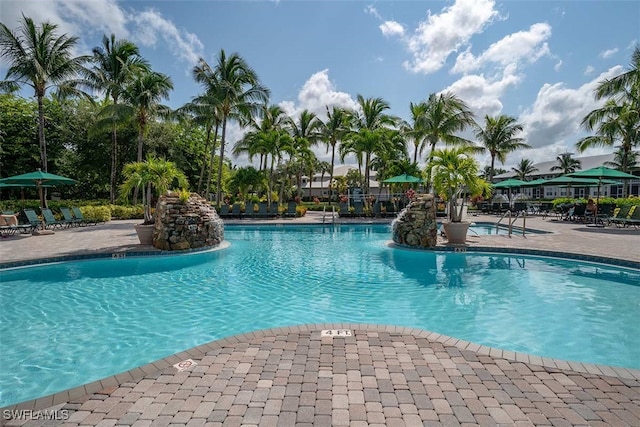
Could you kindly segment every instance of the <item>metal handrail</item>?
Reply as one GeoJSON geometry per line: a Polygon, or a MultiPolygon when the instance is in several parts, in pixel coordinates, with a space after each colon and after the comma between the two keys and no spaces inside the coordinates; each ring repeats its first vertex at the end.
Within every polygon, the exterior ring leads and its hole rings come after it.
{"type": "Polygon", "coordinates": [[[526,231],[526,212],[522,211],[516,212],[515,217],[513,216],[513,212],[509,209],[505,211],[498,221],[496,223],[496,232],[498,231],[499,225],[504,218],[508,215],[508,234],[509,238],[513,232],[513,225],[518,218],[522,217],[523,221],[522,232],[524,238],[526,231]]]}

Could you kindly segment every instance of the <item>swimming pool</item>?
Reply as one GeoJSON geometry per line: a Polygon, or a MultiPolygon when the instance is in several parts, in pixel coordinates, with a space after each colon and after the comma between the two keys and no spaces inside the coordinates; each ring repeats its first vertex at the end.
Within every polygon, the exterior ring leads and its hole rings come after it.
{"type": "Polygon", "coordinates": [[[38,397],[102,378],[224,336],[260,329],[296,324],[341,322],[390,324],[416,327],[486,345],[562,359],[640,369],[640,271],[561,259],[481,253],[451,253],[414,251],[387,247],[391,234],[388,225],[347,225],[331,227],[311,226],[227,226],[224,232],[232,247],[220,251],[170,257],[113,259],[63,263],[1,272],[3,308],[0,312],[1,349],[0,354],[0,406],[38,397]]]}

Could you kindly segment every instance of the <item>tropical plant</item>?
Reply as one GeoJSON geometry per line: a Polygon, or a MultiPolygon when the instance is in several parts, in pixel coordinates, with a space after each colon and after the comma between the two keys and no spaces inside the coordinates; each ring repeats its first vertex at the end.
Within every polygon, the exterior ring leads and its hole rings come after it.
{"type": "MultiPolygon", "coordinates": [[[[465,102],[452,93],[445,93],[437,94],[433,93],[429,95],[423,114],[419,120],[419,127],[421,132],[424,136],[424,144],[428,144],[430,152],[427,164],[429,164],[437,143],[441,142],[449,146],[461,145],[464,146],[472,146],[473,142],[461,137],[456,134],[463,131],[468,127],[475,124],[473,114],[465,102]]],[[[428,180],[427,187],[430,186],[430,174],[428,174],[428,180]]]]}
{"type": "Polygon", "coordinates": [[[234,120],[248,122],[250,116],[258,110],[260,103],[266,103],[269,95],[268,89],[260,84],[257,74],[239,54],[234,53],[227,57],[225,50],[220,50],[215,69],[211,68],[204,59],[200,59],[198,71],[194,73],[197,82],[203,84],[208,92],[214,92],[218,99],[218,109],[222,127],[221,134],[218,175],[216,185],[216,203],[219,208],[221,201],[222,169],[226,140],[227,125],[229,120],[234,120]]]}
{"type": "Polygon", "coordinates": [[[485,117],[484,129],[476,124],[475,136],[478,138],[483,149],[489,152],[491,160],[491,171],[487,181],[492,181],[494,174],[495,160],[497,159],[503,164],[505,163],[507,154],[522,148],[532,148],[523,141],[523,139],[517,136],[523,129],[522,125],[516,122],[515,118],[505,115],[494,117],[487,115],[485,117]]]}
{"type": "MultiPolygon", "coordinates": [[[[38,106],[38,137],[40,152],[41,167],[44,172],[48,171],[47,148],[45,134],[45,119],[43,102],[48,88],[55,87],[63,95],[87,95],[78,89],[85,81],[79,79],[89,58],[88,56],[72,56],[79,38],[57,34],[57,25],[46,22],[37,27],[32,19],[23,16],[22,26],[15,33],[4,24],[0,22],[0,56],[8,65],[5,80],[0,82],[0,89],[10,92],[15,90],[22,85],[30,86],[34,91],[38,106]]],[[[44,196],[46,204],[46,192],[44,196]]]]}
{"type": "Polygon", "coordinates": [[[518,178],[519,179],[525,181],[528,176],[534,172],[539,171],[533,164],[532,160],[522,158],[517,166],[512,168],[518,178]]]}
{"type": "MultiPolygon", "coordinates": [[[[117,105],[121,94],[132,80],[135,73],[149,71],[149,64],[140,56],[138,47],[132,42],[124,39],[116,40],[115,35],[111,34],[110,38],[104,35],[102,39],[102,46],[95,47],[92,51],[93,55],[92,60],[93,64],[86,74],[88,80],[94,88],[103,91],[106,99],[110,99],[113,105],[117,105]]],[[[110,184],[110,201],[115,202],[118,162],[117,126],[119,121],[117,116],[111,116],[97,122],[96,128],[101,129],[107,126],[111,131],[111,161],[110,184]]],[[[118,109],[110,109],[112,113],[118,109]]]]}
{"type": "Polygon", "coordinates": [[[632,151],[627,153],[622,147],[619,147],[617,151],[614,153],[614,157],[612,161],[605,162],[604,166],[610,167],[622,171],[630,171],[636,169],[640,166],[640,153],[632,151]]]}
{"type": "Polygon", "coordinates": [[[125,179],[120,188],[121,194],[121,198],[126,199],[131,192],[137,189],[142,190],[142,202],[144,206],[144,224],[150,224],[154,221],[151,208],[154,197],[164,194],[172,187],[182,189],[188,188],[188,182],[183,172],[178,169],[174,163],[166,160],[148,156],[145,162],[134,162],[126,164],[123,170],[123,175],[125,179]]]}
{"type": "Polygon", "coordinates": [[[331,157],[329,187],[329,201],[333,201],[333,189],[335,161],[335,153],[337,144],[342,140],[349,130],[349,115],[346,109],[334,106],[331,110],[326,106],[327,117],[326,121],[324,121],[320,131],[325,143],[327,147],[327,152],[331,147],[331,157]]]}
{"type": "Polygon", "coordinates": [[[567,174],[575,172],[581,168],[581,161],[572,157],[570,153],[564,153],[557,156],[556,160],[558,164],[551,167],[549,171],[561,171],[562,174],[567,174]]]}
{"type": "Polygon", "coordinates": [[[488,193],[490,188],[488,182],[479,177],[479,166],[473,155],[476,150],[472,147],[454,147],[435,150],[432,154],[430,164],[428,165],[435,192],[449,204],[449,222],[462,222],[464,201],[458,206],[457,199],[468,193],[472,197],[488,193]]]}
{"type": "Polygon", "coordinates": [[[364,193],[369,194],[370,171],[372,157],[388,149],[390,145],[400,143],[404,148],[404,141],[395,136],[399,133],[392,128],[398,123],[398,119],[384,112],[390,108],[388,103],[381,98],[365,98],[361,95],[357,95],[357,100],[360,110],[352,112],[352,122],[353,130],[348,135],[345,142],[341,147],[341,156],[343,160],[347,153],[354,153],[358,161],[359,165],[364,167],[364,193]]]}

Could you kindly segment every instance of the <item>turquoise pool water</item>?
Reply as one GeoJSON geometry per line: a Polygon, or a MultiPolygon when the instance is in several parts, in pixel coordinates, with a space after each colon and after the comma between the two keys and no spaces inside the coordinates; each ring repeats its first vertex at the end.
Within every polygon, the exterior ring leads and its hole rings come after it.
{"type": "Polygon", "coordinates": [[[1,272],[0,349],[0,406],[42,396],[108,376],[218,338],[249,331],[287,325],[328,322],[351,322],[403,325],[425,329],[486,345],[562,359],[635,368],[640,367],[640,271],[597,264],[550,258],[493,254],[421,252],[388,247],[390,228],[384,225],[353,225],[330,227],[226,226],[225,233],[232,246],[222,251],[169,257],[113,259],[63,263],[1,272]]]}

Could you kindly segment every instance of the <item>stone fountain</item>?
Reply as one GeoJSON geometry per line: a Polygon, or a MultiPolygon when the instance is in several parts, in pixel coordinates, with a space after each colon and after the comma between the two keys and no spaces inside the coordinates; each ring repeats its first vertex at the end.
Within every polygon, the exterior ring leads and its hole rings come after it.
{"type": "Polygon", "coordinates": [[[437,243],[437,234],[436,203],[433,194],[421,194],[415,196],[406,208],[401,211],[396,219],[393,220],[392,225],[393,241],[398,244],[419,248],[434,248],[437,243]]]}
{"type": "Polygon", "coordinates": [[[224,240],[224,228],[223,223],[212,206],[206,200],[195,193],[191,193],[187,200],[181,200],[179,193],[169,192],[159,198],[155,213],[155,222],[153,236],[153,247],[165,250],[183,250],[217,246],[224,240]]]}

